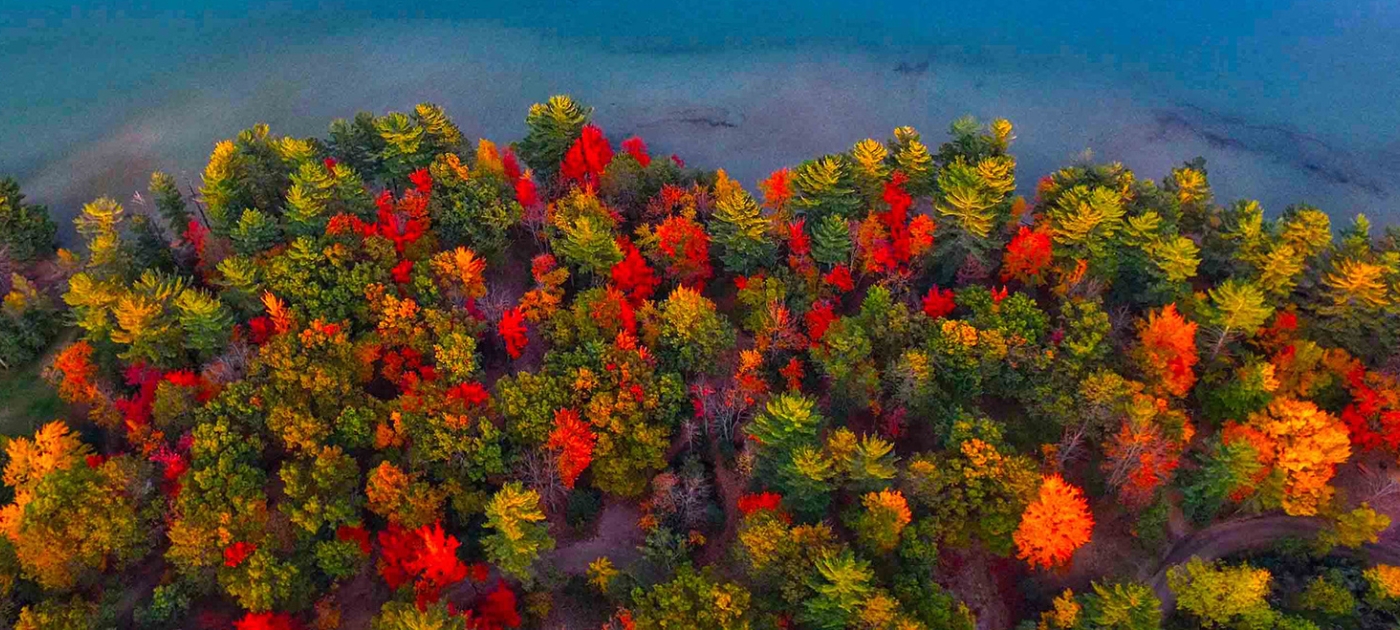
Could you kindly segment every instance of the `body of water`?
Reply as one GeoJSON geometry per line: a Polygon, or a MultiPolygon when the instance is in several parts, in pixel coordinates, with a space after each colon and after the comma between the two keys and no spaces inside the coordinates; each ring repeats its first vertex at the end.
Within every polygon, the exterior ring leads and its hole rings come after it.
{"type": "Polygon", "coordinates": [[[885,138],[896,125],[915,125],[934,143],[957,116],[1006,117],[1016,122],[1022,186],[1089,151],[1095,159],[1122,161],[1145,177],[1158,178],[1184,159],[1205,156],[1218,198],[1258,198],[1271,213],[1301,201],[1321,207],[1339,221],[1363,211],[1379,224],[1400,224],[1400,72],[1400,7],[1393,2],[1349,0],[1187,2],[1174,0],[1021,0],[993,3],[830,0],[669,3],[624,1],[419,3],[344,0],[240,3],[163,0],[78,3],[47,0],[0,8],[0,173],[17,176],[27,193],[67,220],[83,202],[103,193],[124,200],[143,187],[151,170],[166,170],[195,186],[213,143],[259,121],[289,135],[323,135],[330,119],[368,111],[405,110],[421,100],[441,103],[469,135],[507,141],[522,137],[527,106],[554,93],[568,93],[597,108],[596,120],[613,138],[641,134],[658,154],[676,153],[694,165],[725,168],[748,185],[778,167],[847,147],[863,137],[885,138]]]}

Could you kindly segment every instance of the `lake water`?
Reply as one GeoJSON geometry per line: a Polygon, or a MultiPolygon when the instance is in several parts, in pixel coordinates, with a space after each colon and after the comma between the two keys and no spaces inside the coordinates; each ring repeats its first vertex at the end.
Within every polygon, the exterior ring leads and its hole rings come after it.
{"type": "Polygon", "coordinates": [[[1029,0],[995,3],[853,0],[658,2],[577,0],[572,2],[418,3],[343,0],[241,3],[176,0],[83,2],[4,2],[0,16],[0,173],[18,176],[26,192],[66,220],[85,201],[103,193],[127,200],[157,168],[195,185],[213,143],[261,120],[283,135],[324,135],[329,120],[363,110],[382,112],[429,100],[444,105],[468,134],[506,142],[523,136],[525,109],[553,93],[569,93],[596,108],[596,121],[614,138],[640,133],[658,154],[676,153],[694,165],[725,168],[748,185],[772,170],[910,124],[937,142],[951,120],[965,114],[1016,122],[1021,186],[1091,150],[1094,159],[1122,161],[1145,177],[1158,178],[1181,161],[1204,155],[1219,199],[1258,198],[1271,213],[1298,201],[1318,205],[1339,221],[1363,211],[1379,224],[1400,224],[1400,6],[1392,0],[1263,1],[1029,0]]]}

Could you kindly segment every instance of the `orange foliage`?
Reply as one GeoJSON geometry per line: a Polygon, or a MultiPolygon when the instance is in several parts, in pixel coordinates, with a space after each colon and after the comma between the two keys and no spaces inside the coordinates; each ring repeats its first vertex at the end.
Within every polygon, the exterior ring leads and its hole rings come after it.
{"type": "Polygon", "coordinates": [[[1052,254],[1051,236],[1048,230],[1039,228],[1033,231],[1023,225],[1016,236],[1009,243],[1004,254],[1001,279],[1005,281],[1013,278],[1030,285],[1038,284],[1043,280],[1042,275],[1051,260],[1052,254]]]}
{"type": "Polygon", "coordinates": [[[564,485],[572,489],[578,477],[591,463],[592,455],[597,438],[588,424],[582,421],[577,413],[570,409],[559,409],[555,414],[555,428],[550,434],[547,447],[558,452],[558,469],[564,485]]]}
{"type": "Polygon", "coordinates": [[[53,368],[61,377],[58,386],[60,397],[67,402],[80,403],[91,402],[99,396],[99,392],[93,381],[97,368],[92,362],[93,347],[85,341],[80,341],[64,348],[54,359],[53,368]]]}
{"type": "Polygon", "coordinates": [[[1149,313],[1147,321],[1139,325],[1138,363],[1162,392],[1177,397],[1185,396],[1194,384],[1196,378],[1193,368],[1198,360],[1195,338],[1198,324],[1186,320],[1180,315],[1174,303],[1169,304],[1158,312],[1149,313]]]}
{"type": "Polygon", "coordinates": [[[1081,489],[1065,482],[1058,474],[1044,477],[1037,499],[1028,506],[1014,535],[1019,557],[1025,560],[1033,567],[1050,568],[1067,564],[1075,550],[1090,540],[1094,522],[1081,489]]]}
{"type": "MultiPolygon", "coordinates": [[[[1271,403],[1267,409],[1250,416],[1250,423],[1272,442],[1273,450],[1267,453],[1261,448],[1261,460],[1271,461],[1284,476],[1283,508],[1288,514],[1298,516],[1313,515],[1334,493],[1328,484],[1335,473],[1335,466],[1346,461],[1351,453],[1347,429],[1340,420],[1310,402],[1281,398],[1271,403]]],[[[1262,443],[1255,446],[1270,446],[1262,443]]]]}

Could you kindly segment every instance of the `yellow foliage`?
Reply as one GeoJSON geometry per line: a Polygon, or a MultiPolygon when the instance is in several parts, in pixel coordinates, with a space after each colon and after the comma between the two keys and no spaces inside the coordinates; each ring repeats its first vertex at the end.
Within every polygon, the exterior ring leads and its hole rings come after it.
{"type": "Polygon", "coordinates": [[[1284,473],[1284,486],[1283,508],[1289,515],[1302,516],[1313,515],[1331,497],[1333,490],[1328,484],[1335,472],[1335,466],[1346,461],[1351,453],[1347,429],[1341,421],[1310,402],[1279,397],[1265,410],[1251,415],[1249,423],[1274,441],[1274,460],[1276,468],[1284,473]]]}
{"type": "Polygon", "coordinates": [[[1378,265],[1346,258],[1337,264],[1334,270],[1325,276],[1324,281],[1330,290],[1329,294],[1333,302],[1330,311],[1339,312],[1349,308],[1378,309],[1390,304],[1384,279],[1385,269],[1378,265]]]}

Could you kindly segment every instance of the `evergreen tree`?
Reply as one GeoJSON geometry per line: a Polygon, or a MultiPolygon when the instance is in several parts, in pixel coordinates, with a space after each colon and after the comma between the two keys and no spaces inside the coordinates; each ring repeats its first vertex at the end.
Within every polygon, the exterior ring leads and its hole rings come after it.
{"type": "Polygon", "coordinates": [[[769,221],[762,216],[759,206],[742,186],[727,176],[724,171],[720,169],[714,187],[715,210],[709,226],[712,241],[719,249],[718,255],[727,272],[746,275],[771,264],[777,253],[777,248],[769,233],[769,221]]]}
{"type": "Polygon", "coordinates": [[[528,133],[519,145],[519,151],[523,160],[547,182],[559,169],[566,152],[582,132],[583,127],[589,122],[593,111],[591,107],[582,107],[567,95],[555,95],[546,102],[532,105],[526,119],[528,133]]]}
{"type": "Polygon", "coordinates": [[[28,262],[46,257],[54,251],[55,245],[56,226],[49,217],[47,208],[42,205],[26,204],[16,181],[7,177],[0,179],[0,249],[7,249],[11,259],[21,262],[28,262]]]}

